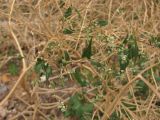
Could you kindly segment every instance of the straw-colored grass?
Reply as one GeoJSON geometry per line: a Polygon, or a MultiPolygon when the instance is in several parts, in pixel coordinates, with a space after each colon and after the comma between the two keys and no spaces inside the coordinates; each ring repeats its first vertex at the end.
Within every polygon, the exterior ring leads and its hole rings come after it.
{"type": "MultiPolygon", "coordinates": [[[[80,118],[75,115],[65,117],[59,107],[62,102],[67,106],[71,97],[78,93],[82,94],[86,100],[94,105],[92,115],[87,119],[96,120],[159,120],[160,116],[160,94],[159,90],[160,80],[160,0],[71,0],[0,0],[0,84],[8,87],[8,92],[6,92],[0,103],[0,119],[5,120],[77,120],[80,118]],[[136,36],[136,40],[139,50],[140,58],[136,58],[138,62],[129,64],[122,74],[120,71],[119,58],[119,48],[127,34],[136,36]],[[34,70],[36,59],[42,57],[51,67],[53,71],[48,81],[42,82],[39,75],[34,70]],[[79,68],[85,79],[92,83],[98,80],[103,84],[97,85],[90,84],[84,87],[80,86],[73,76],[73,72],[79,68]],[[91,60],[86,58],[82,58],[83,51],[90,36],[93,39],[91,60]],[[11,62],[17,64],[19,70],[18,74],[14,75],[7,71],[11,62]],[[63,57],[66,50],[70,58],[66,66],[58,63],[63,57]],[[72,9],[72,14],[68,17],[64,17],[66,11],[70,6],[72,9]],[[103,20],[107,21],[107,25],[97,26],[97,20],[103,20]],[[65,34],[64,29],[69,29],[73,30],[71,34],[65,34]],[[159,38],[151,44],[153,37],[159,38]],[[92,61],[99,65],[101,66],[94,65],[92,61]],[[137,86],[139,82],[144,83],[137,86]],[[142,87],[141,92],[138,87],[142,87]],[[86,91],[84,95],[82,91],[86,91]],[[65,4],[60,4],[60,1],[65,4]]],[[[0,87],[0,96],[2,91],[0,87]]]]}

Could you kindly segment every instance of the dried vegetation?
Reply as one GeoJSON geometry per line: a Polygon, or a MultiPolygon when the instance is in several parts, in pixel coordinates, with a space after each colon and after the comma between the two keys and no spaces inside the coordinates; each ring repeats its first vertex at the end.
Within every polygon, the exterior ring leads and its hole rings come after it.
{"type": "Polygon", "coordinates": [[[3,120],[108,120],[159,120],[160,116],[160,25],[160,0],[0,0],[0,101],[0,119],[3,120]]]}

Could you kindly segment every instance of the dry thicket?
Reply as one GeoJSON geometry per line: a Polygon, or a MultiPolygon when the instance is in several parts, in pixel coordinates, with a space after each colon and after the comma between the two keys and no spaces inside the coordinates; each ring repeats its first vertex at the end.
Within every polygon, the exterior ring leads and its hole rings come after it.
{"type": "MultiPolygon", "coordinates": [[[[160,80],[160,21],[160,0],[0,0],[0,89],[0,119],[3,120],[75,120],[81,119],[104,120],[110,119],[111,120],[159,120],[160,116],[160,94],[159,90],[160,80]],[[84,101],[90,108],[91,102],[94,107],[90,116],[86,118],[75,108],[70,108],[70,111],[73,110],[69,117],[64,117],[63,113],[62,106],[69,107],[70,96],[76,96],[76,92],[83,96],[84,101]],[[125,50],[129,50],[129,43],[124,43],[124,39],[127,35],[132,37],[127,38],[135,41],[138,46],[138,57],[134,60],[130,59],[125,69],[121,70],[120,57],[126,58],[120,54],[125,54],[125,50]],[[38,57],[41,62],[45,61],[49,65],[52,70],[52,74],[50,75],[48,80],[43,79],[34,69],[38,57]],[[84,49],[87,45],[85,44],[91,39],[93,40],[91,48],[92,52],[91,56],[87,58],[83,57],[84,49]]],[[[73,97],[77,100],[79,98],[73,97]]]]}

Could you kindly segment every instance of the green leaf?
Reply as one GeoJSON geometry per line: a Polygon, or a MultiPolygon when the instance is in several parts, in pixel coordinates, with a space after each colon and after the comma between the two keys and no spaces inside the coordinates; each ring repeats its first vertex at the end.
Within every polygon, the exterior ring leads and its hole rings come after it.
{"type": "Polygon", "coordinates": [[[120,69],[123,70],[127,69],[126,68],[129,64],[129,63],[131,59],[134,63],[136,60],[138,56],[139,58],[139,49],[136,41],[136,37],[133,35],[127,35],[120,46],[120,50],[118,54],[119,60],[120,69]],[[126,57],[124,60],[124,56],[126,57]]]}
{"type": "Polygon", "coordinates": [[[86,57],[86,58],[90,59],[92,55],[92,38],[91,38],[88,45],[85,45],[87,46],[83,49],[82,58],[86,57]]]}
{"type": "Polygon", "coordinates": [[[94,105],[91,103],[85,103],[83,106],[83,112],[86,113],[92,113],[93,111],[94,105]]]}
{"type": "Polygon", "coordinates": [[[71,29],[65,28],[63,31],[64,34],[72,34],[74,31],[71,29]]]}
{"type": "Polygon", "coordinates": [[[67,110],[64,114],[66,116],[74,116],[80,119],[81,120],[86,120],[85,117],[87,117],[87,116],[92,114],[94,107],[94,105],[93,104],[86,101],[85,100],[85,99],[81,94],[77,93],[76,94],[70,97],[68,105],[68,109],[67,110]]]}
{"type": "Polygon", "coordinates": [[[76,69],[74,74],[73,72],[74,79],[75,78],[79,84],[83,87],[83,86],[87,86],[87,83],[83,78],[82,74],[81,74],[79,69],[76,69]]]}
{"type": "Polygon", "coordinates": [[[99,25],[101,27],[106,26],[108,23],[108,21],[101,19],[97,21],[97,25],[99,25]]]}
{"type": "Polygon", "coordinates": [[[159,47],[160,49],[160,36],[158,35],[156,36],[151,36],[151,38],[149,40],[150,44],[156,47],[159,47]]]}
{"type": "Polygon", "coordinates": [[[13,75],[18,75],[19,70],[17,65],[14,63],[10,63],[8,67],[8,71],[11,75],[15,76],[13,75]]]}
{"type": "Polygon", "coordinates": [[[47,66],[45,71],[46,79],[50,79],[49,78],[52,74],[52,68],[49,66],[47,66]]]}
{"type": "Polygon", "coordinates": [[[128,59],[126,63],[125,61],[125,63],[120,60],[119,65],[120,63],[120,70],[125,70],[129,63],[128,59]]]}
{"type": "Polygon", "coordinates": [[[109,119],[110,120],[120,120],[120,118],[116,112],[113,112],[109,119]]]}
{"type": "Polygon", "coordinates": [[[148,98],[147,97],[149,94],[149,89],[147,85],[141,80],[140,79],[136,85],[137,89],[136,93],[135,91],[135,96],[140,96],[144,98],[148,98]]]}
{"type": "Polygon", "coordinates": [[[124,61],[122,57],[124,56],[120,55],[122,53],[119,53],[118,58],[119,63],[120,67],[120,70],[125,70],[126,68],[129,64],[129,59],[127,57],[126,60],[125,59],[124,61]]]}
{"type": "Polygon", "coordinates": [[[34,69],[38,74],[42,74],[40,73],[44,72],[44,69],[43,71],[45,62],[43,59],[39,58],[37,58],[37,61],[35,65],[34,69]]]}
{"type": "Polygon", "coordinates": [[[64,16],[66,18],[67,18],[72,15],[72,7],[70,7],[65,11],[64,16]]]}
{"type": "Polygon", "coordinates": [[[138,45],[137,44],[135,36],[134,37],[133,35],[129,36],[128,40],[129,38],[128,45],[128,58],[130,59],[138,57],[139,53],[138,45]]]}
{"type": "Polygon", "coordinates": [[[65,0],[60,0],[59,3],[61,9],[65,4],[65,0]]]}
{"type": "Polygon", "coordinates": [[[62,114],[66,117],[68,117],[72,114],[70,110],[67,110],[62,114]]]}
{"type": "Polygon", "coordinates": [[[60,58],[59,63],[60,65],[64,66],[68,64],[70,60],[70,56],[68,52],[66,51],[64,51],[64,53],[62,57],[60,58]]]}
{"type": "Polygon", "coordinates": [[[71,60],[70,59],[69,53],[66,51],[64,51],[64,59],[67,61],[71,60]]]}
{"type": "Polygon", "coordinates": [[[83,113],[81,107],[82,106],[81,101],[81,96],[78,94],[76,94],[70,98],[69,103],[69,109],[68,110],[70,111],[70,115],[75,115],[80,117],[80,115],[81,117],[83,113]]]}
{"type": "Polygon", "coordinates": [[[160,76],[156,76],[155,74],[155,78],[157,82],[160,82],[160,76]]]}
{"type": "Polygon", "coordinates": [[[34,67],[35,72],[39,74],[41,77],[41,75],[45,75],[47,79],[52,75],[52,69],[47,62],[45,62],[42,58],[38,58],[36,63],[34,67]]]}

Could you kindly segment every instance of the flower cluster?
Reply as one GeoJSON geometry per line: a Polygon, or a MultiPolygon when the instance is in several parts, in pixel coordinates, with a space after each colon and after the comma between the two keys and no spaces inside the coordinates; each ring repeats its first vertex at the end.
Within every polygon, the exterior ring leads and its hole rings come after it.
{"type": "Polygon", "coordinates": [[[60,101],[58,107],[61,111],[61,112],[65,112],[67,109],[66,105],[64,104],[65,103],[60,101]]]}

